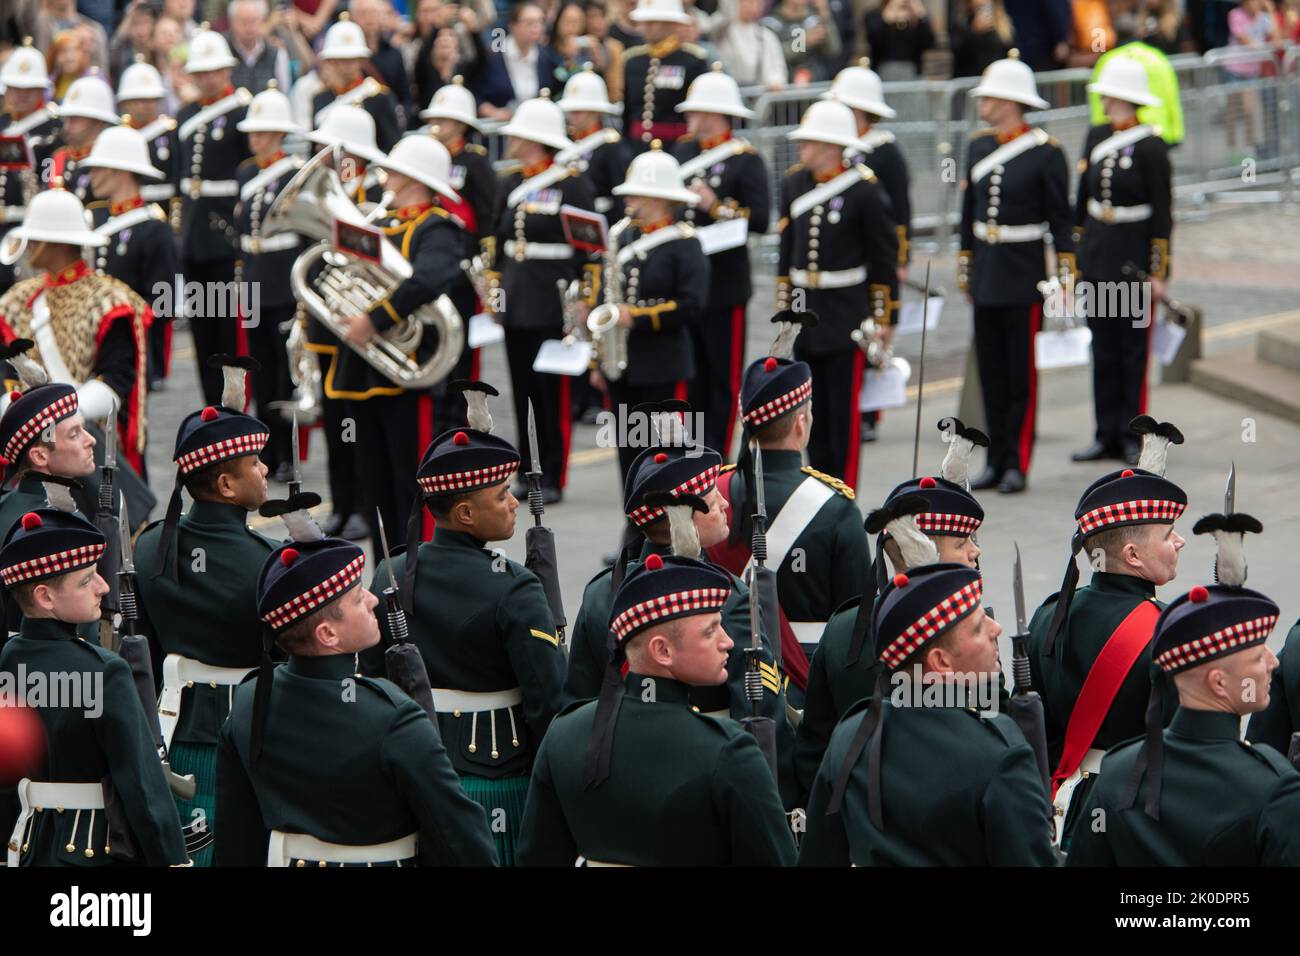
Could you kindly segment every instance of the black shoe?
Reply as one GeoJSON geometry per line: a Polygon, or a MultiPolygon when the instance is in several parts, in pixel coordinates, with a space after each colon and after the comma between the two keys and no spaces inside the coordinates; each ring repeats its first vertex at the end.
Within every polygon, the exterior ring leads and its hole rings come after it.
{"type": "Polygon", "coordinates": [[[1141,446],[1139,441],[1126,439],[1124,445],[1123,458],[1126,464],[1130,466],[1135,466],[1139,463],[1141,446]]]}
{"type": "Polygon", "coordinates": [[[860,442],[864,443],[870,443],[877,440],[877,433],[875,423],[864,418],[861,422],[860,442]]]}
{"type": "Polygon", "coordinates": [[[982,490],[995,487],[999,484],[1002,474],[999,470],[989,465],[984,471],[971,481],[970,486],[972,490],[982,490]]]}
{"type": "Polygon", "coordinates": [[[282,462],[274,471],[271,476],[271,481],[283,484],[287,484],[293,480],[293,466],[288,462],[282,462]]]}
{"type": "Polygon", "coordinates": [[[1116,449],[1099,441],[1095,441],[1085,448],[1071,454],[1071,462],[1088,462],[1123,457],[1116,449]]]}
{"type": "Polygon", "coordinates": [[[348,516],[335,513],[329,516],[321,525],[323,533],[328,537],[339,537],[348,516]]]}
{"type": "Polygon", "coordinates": [[[997,486],[997,491],[1002,494],[1010,494],[1022,492],[1026,489],[1026,479],[1024,474],[1018,469],[1013,468],[1006,471],[1002,477],[1001,481],[997,486]]]}
{"type": "Polygon", "coordinates": [[[560,489],[552,487],[543,486],[541,490],[542,494],[543,504],[547,506],[560,503],[563,499],[563,495],[560,489]]]}
{"type": "Polygon", "coordinates": [[[366,540],[370,535],[370,529],[366,521],[359,515],[354,514],[348,517],[342,525],[341,529],[336,536],[341,537],[346,540],[353,541],[366,540]]]}

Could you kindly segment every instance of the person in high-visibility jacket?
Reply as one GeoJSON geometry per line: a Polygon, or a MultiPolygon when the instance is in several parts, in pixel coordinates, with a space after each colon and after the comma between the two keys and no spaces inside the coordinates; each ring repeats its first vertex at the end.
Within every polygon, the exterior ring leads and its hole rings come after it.
{"type": "MultiPolygon", "coordinates": [[[[1149,90],[1160,101],[1154,105],[1140,107],[1137,116],[1140,123],[1159,127],[1161,137],[1171,146],[1181,143],[1184,137],[1184,126],[1177,74],[1164,53],[1152,46],[1136,40],[1112,49],[1099,58],[1094,68],[1093,83],[1098,79],[1108,60],[1116,56],[1132,58],[1141,64],[1146,72],[1149,90]]],[[[1108,122],[1100,96],[1094,93],[1089,95],[1092,125],[1096,126],[1108,122]]]]}

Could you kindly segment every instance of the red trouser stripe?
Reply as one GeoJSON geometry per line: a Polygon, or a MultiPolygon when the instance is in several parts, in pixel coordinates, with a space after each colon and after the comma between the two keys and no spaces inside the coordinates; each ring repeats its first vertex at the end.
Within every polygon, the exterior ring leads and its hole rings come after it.
{"type": "Polygon", "coordinates": [[[852,403],[852,410],[848,420],[850,426],[846,444],[847,454],[843,472],[843,480],[848,487],[856,489],[861,449],[861,413],[859,409],[859,400],[865,365],[865,356],[861,349],[855,349],[853,370],[848,398],[852,403]]]}
{"type": "Polygon", "coordinates": [[[1146,330],[1146,338],[1144,360],[1142,364],[1137,407],[1137,415],[1147,414],[1148,408],[1148,389],[1149,363],[1156,308],[1153,302],[1148,312],[1148,324],[1146,330]]]}
{"type": "MultiPolygon", "coordinates": [[[[417,439],[418,443],[417,462],[424,452],[432,441],[435,433],[435,408],[431,394],[423,394],[418,397],[417,410],[417,439]]],[[[421,541],[429,541],[433,538],[434,520],[428,509],[422,507],[421,541]]]]}
{"type": "Polygon", "coordinates": [[[725,460],[730,453],[738,411],[738,407],[741,384],[744,347],[746,304],[734,305],[731,317],[731,347],[728,368],[729,376],[728,401],[724,443],[722,448],[717,449],[725,460]]]}
{"type": "Polygon", "coordinates": [[[1035,440],[1037,393],[1037,375],[1035,349],[1035,337],[1041,326],[1042,312],[1042,302],[1031,306],[1029,320],[1028,377],[1028,395],[1019,438],[1019,466],[1022,473],[1028,475],[1035,440]]]}
{"type": "Polygon", "coordinates": [[[562,489],[566,487],[568,462],[571,447],[572,427],[570,403],[571,399],[571,388],[570,377],[566,375],[560,375],[558,406],[557,410],[562,444],[562,459],[558,487],[562,489]]]}

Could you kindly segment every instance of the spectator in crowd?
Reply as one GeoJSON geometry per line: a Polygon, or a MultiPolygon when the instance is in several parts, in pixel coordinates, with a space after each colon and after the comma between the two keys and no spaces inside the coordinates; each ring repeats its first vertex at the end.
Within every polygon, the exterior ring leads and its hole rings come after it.
{"type": "Polygon", "coordinates": [[[780,37],[761,21],[765,0],[738,0],[735,19],[725,21],[715,27],[713,37],[725,70],[741,87],[761,86],[774,91],[784,87],[789,80],[780,37]]]}
{"type": "Polygon", "coordinates": [[[1070,0],[1005,0],[1005,6],[1014,26],[1020,58],[1035,70],[1051,70],[1061,67],[1067,60],[1070,50],[1068,41],[1073,27],[1070,0]]]}
{"type": "Polygon", "coordinates": [[[605,80],[610,101],[614,103],[622,102],[623,94],[623,79],[620,65],[625,47],[621,41],[610,35],[611,24],[605,0],[590,0],[587,4],[587,33],[592,39],[591,54],[595,69],[605,80]]]}
{"type": "Polygon", "coordinates": [[[1300,0],[1285,0],[1284,4],[1279,5],[1277,11],[1278,26],[1282,41],[1288,45],[1300,44],[1300,0]]]}
{"type": "Polygon", "coordinates": [[[174,116],[181,106],[197,98],[198,92],[190,75],[185,72],[184,66],[187,55],[187,47],[184,42],[184,29],[181,23],[172,17],[164,15],[157,18],[152,39],[151,61],[162,76],[167,93],[163,113],[174,116]]]}
{"type": "MultiPolygon", "coordinates": [[[[421,0],[416,17],[424,22],[416,24],[413,37],[404,52],[413,52],[408,70],[411,79],[414,101],[417,106],[426,106],[438,88],[448,83],[453,75],[461,74],[469,84],[473,81],[486,56],[483,35],[495,23],[496,11],[490,0],[479,0],[477,6],[457,3],[452,0],[421,0]]],[[[411,125],[415,127],[418,117],[412,117],[411,125]]]]}
{"type": "Polygon", "coordinates": [[[269,80],[274,79],[282,92],[287,92],[291,87],[289,56],[283,47],[270,41],[269,32],[269,9],[267,0],[231,0],[228,9],[228,40],[232,53],[239,62],[232,72],[232,83],[237,87],[243,87],[256,94],[266,89],[269,80]]]}
{"type": "Polygon", "coordinates": [[[9,0],[0,7],[0,53],[6,52],[6,48],[20,46],[25,38],[36,36],[41,14],[41,0],[9,0]]]}
{"type": "Polygon", "coordinates": [[[108,73],[108,37],[104,27],[94,20],[77,12],[76,0],[42,0],[41,12],[38,18],[33,44],[39,49],[47,52],[47,63],[51,45],[56,35],[83,25],[92,36],[91,64],[104,74],[108,73]]]}
{"type": "Polygon", "coordinates": [[[1014,27],[1002,0],[962,0],[961,7],[949,24],[949,36],[953,57],[953,77],[980,76],[991,63],[1004,58],[1016,44],[1014,27]]]}
{"type": "Polygon", "coordinates": [[[402,121],[418,112],[414,107],[411,88],[401,53],[391,44],[385,29],[385,21],[391,9],[388,0],[351,0],[349,9],[352,19],[363,30],[368,48],[372,51],[371,63],[380,80],[391,89],[400,109],[402,121]]]}
{"type": "MultiPolygon", "coordinates": [[[[1230,34],[1229,49],[1258,50],[1282,42],[1272,0],[1243,0],[1228,15],[1228,27],[1230,34]]],[[[1238,126],[1243,130],[1242,146],[1248,150],[1247,155],[1257,154],[1254,125],[1255,99],[1253,90],[1246,89],[1228,94],[1225,122],[1227,129],[1227,140],[1230,150],[1238,146],[1238,126]]],[[[1264,75],[1264,67],[1273,65],[1258,58],[1243,62],[1225,62],[1224,68],[1230,80],[1249,81],[1264,75]]]]}
{"type": "Polygon", "coordinates": [[[865,14],[865,30],[873,66],[884,81],[899,81],[915,79],[920,75],[923,54],[935,46],[935,36],[926,10],[921,0],[886,0],[880,8],[865,14]]]}
{"type": "MultiPolygon", "coordinates": [[[[442,0],[415,0],[401,49],[407,73],[415,87],[421,54],[425,51],[426,43],[430,45],[442,23],[444,17],[442,0]]],[[[412,95],[417,102],[424,102],[417,91],[412,95]]]]}
{"type": "MultiPolygon", "coordinates": [[[[636,6],[636,0],[611,0],[612,21],[609,27],[609,36],[621,43],[625,49],[639,45],[644,42],[638,24],[630,19],[629,15],[636,6]]],[[[615,98],[611,89],[611,103],[620,101],[615,98]]]]}
{"type": "Polygon", "coordinates": [[[338,0],[292,0],[295,16],[296,26],[309,41],[313,41],[333,22],[338,0]]]}
{"type": "Polygon", "coordinates": [[[491,50],[472,90],[478,99],[480,115],[489,119],[508,120],[516,105],[537,96],[543,88],[553,93],[563,88],[553,80],[558,61],[552,50],[542,44],[544,22],[542,8],[531,2],[522,2],[511,8],[508,20],[508,34],[498,50],[491,50]]]}
{"type": "Polygon", "coordinates": [[[1184,52],[1195,52],[1184,18],[1179,9],[1179,0],[1142,0],[1137,5],[1137,14],[1135,19],[1134,38],[1151,46],[1168,55],[1184,52]]]}
{"type": "Polygon", "coordinates": [[[781,0],[761,22],[777,34],[781,42],[790,79],[793,84],[799,85],[833,79],[835,64],[841,56],[842,44],[838,29],[830,15],[827,0],[781,0]]]}
{"type": "Polygon", "coordinates": [[[188,42],[199,29],[198,24],[195,19],[195,0],[163,0],[163,16],[171,17],[180,25],[184,41],[188,42]]]}
{"type": "Polygon", "coordinates": [[[592,41],[586,30],[587,15],[583,5],[579,0],[564,0],[557,13],[550,34],[550,44],[559,62],[554,75],[555,80],[562,87],[569,77],[585,69],[587,64],[595,65],[591,51],[592,41]]]}
{"type": "Polygon", "coordinates": [[[1073,23],[1071,35],[1070,51],[1065,64],[1070,67],[1092,67],[1102,54],[1116,46],[1116,34],[1107,0],[1071,0],[1073,23]]]}
{"type": "Polygon", "coordinates": [[[291,81],[309,72],[314,68],[316,60],[315,53],[310,42],[298,25],[300,15],[295,7],[276,0],[268,20],[268,37],[270,41],[284,48],[289,59],[289,68],[291,81]]]}
{"type": "Polygon", "coordinates": [[[115,81],[127,67],[133,63],[137,54],[148,58],[152,34],[157,17],[161,11],[161,5],[147,0],[133,0],[126,9],[120,24],[110,42],[109,55],[110,74],[115,81]]]}
{"type": "Polygon", "coordinates": [[[55,35],[46,52],[47,69],[53,88],[53,99],[60,102],[71,83],[89,72],[94,41],[93,34],[81,23],[55,35]]]}

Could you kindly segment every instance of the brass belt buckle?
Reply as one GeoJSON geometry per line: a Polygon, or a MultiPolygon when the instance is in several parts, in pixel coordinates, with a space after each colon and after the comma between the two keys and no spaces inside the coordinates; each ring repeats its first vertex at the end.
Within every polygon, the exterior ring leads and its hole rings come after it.
{"type": "Polygon", "coordinates": [[[1116,212],[1112,206],[1103,206],[1102,214],[1102,218],[1105,223],[1110,224],[1115,221],[1116,212]]]}
{"type": "Polygon", "coordinates": [[[999,226],[995,223],[989,223],[987,226],[986,241],[993,244],[999,243],[999,226]]]}

